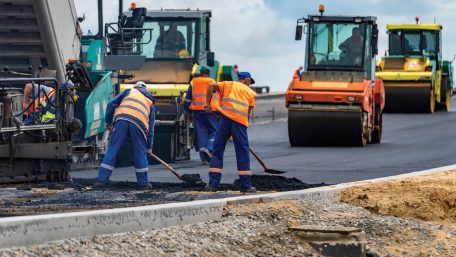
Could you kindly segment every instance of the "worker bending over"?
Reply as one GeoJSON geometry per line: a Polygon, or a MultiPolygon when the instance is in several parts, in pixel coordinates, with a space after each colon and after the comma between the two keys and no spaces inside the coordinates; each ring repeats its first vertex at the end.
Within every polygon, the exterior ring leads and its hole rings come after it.
{"type": "Polygon", "coordinates": [[[55,110],[53,106],[56,103],[54,102],[55,96],[55,89],[44,85],[32,83],[27,83],[24,88],[24,92],[23,107],[25,116],[24,125],[30,125],[40,123],[44,123],[47,121],[55,118],[55,110]]]}
{"type": "Polygon", "coordinates": [[[134,157],[134,162],[138,186],[141,188],[151,189],[151,185],[148,182],[147,171],[148,173],[148,166],[147,155],[152,155],[152,147],[154,132],[154,123],[155,119],[154,104],[154,98],[146,89],[146,84],[141,81],[136,83],[131,90],[127,90],[117,96],[108,104],[105,117],[107,130],[112,132],[110,137],[108,149],[100,166],[97,181],[94,187],[104,187],[109,180],[115,165],[117,152],[121,149],[124,142],[128,137],[131,139],[134,157]]]}
{"type": "Polygon", "coordinates": [[[198,146],[200,157],[203,164],[208,164],[212,156],[213,146],[217,122],[218,120],[216,115],[203,111],[206,103],[206,97],[207,89],[209,84],[215,82],[210,76],[210,71],[208,67],[202,66],[200,69],[200,76],[194,78],[191,82],[186,95],[186,99],[184,103],[184,107],[188,112],[192,111],[193,119],[194,119],[198,146]]]}
{"type": "Polygon", "coordinates": [[[220,119],[218,123],[214,141],[214,149],[209,170],[209,185],[205,187],[209,191],[216,191],[219,186],[221,179],[221,174],[223,167],[223,157],[226,144],[230,136],[233,138],[240,181],[240,191],[244,193],[256,192],[256,190],[251,184],[251,176],[248,135],[247,132],[248,122],[252,108],[254,109],[256,93],[248,87],[255,82],[249,72],[239,72],[238,77],[240,82],[230,81],[226,81],[218,83],[212,83],[208,85],[205,110],[210,113],[214,109],[220,112],[220,119]],[[213,97],[216,101],[211,101],[213,97]]]}

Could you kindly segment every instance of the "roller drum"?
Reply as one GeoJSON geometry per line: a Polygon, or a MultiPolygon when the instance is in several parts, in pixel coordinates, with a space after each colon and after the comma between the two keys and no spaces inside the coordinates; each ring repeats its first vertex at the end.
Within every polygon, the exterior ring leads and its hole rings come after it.
{"type": "Polygon", "coordinates": [[[363,116],[362,112],[325,111],[289,110],[288,125],[289,138],[291,146],[312,146],[343,145],[362,146],[367,143],[363,134],[363,116]]]}
{"type": "Polygon", "coordinates": [[[431,85],[425,86],[417,86],[412,83],[407,84],[395,85],[385,82],[385,105],[384,112],[389,113],[432,113],[434,110],[434,100],[431,94],[431,85]]]}

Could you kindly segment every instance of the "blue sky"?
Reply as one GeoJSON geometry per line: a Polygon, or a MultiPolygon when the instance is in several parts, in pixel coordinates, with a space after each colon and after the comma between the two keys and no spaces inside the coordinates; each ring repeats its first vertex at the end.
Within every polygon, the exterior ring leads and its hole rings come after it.
{"type": "MultiPolygon", "coordinates": [[[[216,59],[223,64],[238,64],[241,70],[251,71],[258,85],[268,85],[274,90],[285,90],[291,78],[294,69],[303,63],[304,57],[304,41],[294,41],[295,19],[318,13],[318,4],[325,4],[327,15],[356,15],[377,16],[380,30],[379,49],[380,56],[385,52],[387,44],[385,29],[387,23],[413,23],[415,16],[420,16],[422,23],[431,23],[435,20],[444,26],[443,37],[443,45],[444,57],[451,60],[456,52],[456,37],[451,29],[456,27],[454,16],[456,13],[456,1],[432,0],[416,0],[408,1],[386,0],[322,0],[318,1],[308,0],[223,0],[201,0],[197,1],[185,0],[142,0],[137,2],[138,6],[144,6],[149,9],[174,8],[210,9],[213,13],[212,22],[211,48],[215,53],[216,59]]],[[[85,13],[87,18],[82,25],[85,32],[89,29],[96,30],[96,0],[74,0],[79,14],[85,13]]],[[[105,0],[105,22],[117,20],[117,1],[105,0]]],[[[129,6],[130,1],[125,1],[124,6],[129,6]]]]}

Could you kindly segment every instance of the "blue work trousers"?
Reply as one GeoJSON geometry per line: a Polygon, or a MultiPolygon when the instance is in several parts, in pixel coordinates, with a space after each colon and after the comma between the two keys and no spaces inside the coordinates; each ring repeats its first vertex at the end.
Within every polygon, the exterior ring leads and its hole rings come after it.
{"type": "Polygon", "coordinates": [[[99,182],[106,183],[109,179],[115,166],[116,156],[125,141],[130,137],[134,158],[134,163],[138,185],[141,186],[146,186],[148,183],[148,179],[147,175],[148,167],[146,144],[146,140],[140,128],[139,128],[134,124],[128,121],[123,120],[119,120],[115,122],[113,130],[110,136],[108,149],[100,166],[97,179],[99,182]]]}
{"type": "Polygon", "coordinates": [[[225,115],[220,115],[220,119],[217,125],[217,128],[214,140],[214,148],[209,170],[209,186],[216,188],[219,186],[221,178],[221,173],[223,169],[223,157],[226,145],[228,139],[232,136],[235,149],[238,173],[241,181],[241,189],[248,189],[251,187],[250,178],[251,174],[250,165],[249,144],[248,140],[247,127],[224,116],[225,115]]]}
{"type": "Polygon", "coordinates": [[[208,156],[203,151],[207,149],[211,152],[213,151],[214,139],[217,126],[218,119],[216,114],[211,114],[204,111],[193,111],[193,116],[195,123],[195,127],[197,138],[198,147],[201,160],[204,161],[208,161],[208,156]]]}

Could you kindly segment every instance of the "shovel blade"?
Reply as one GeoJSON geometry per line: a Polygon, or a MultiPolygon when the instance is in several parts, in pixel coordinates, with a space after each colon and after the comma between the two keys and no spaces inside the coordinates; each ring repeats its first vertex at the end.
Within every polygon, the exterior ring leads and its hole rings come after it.
{"type": "Polygon", "coordinates": [[[265,169],[264,172],[271,174],[281,174],[286,173],[286,171],[282,171],[274,169],[265,169]]]}

